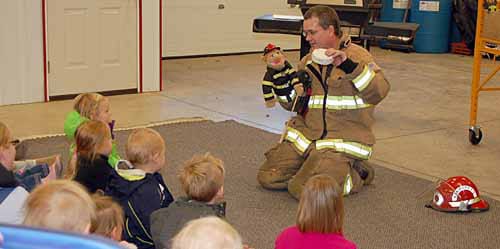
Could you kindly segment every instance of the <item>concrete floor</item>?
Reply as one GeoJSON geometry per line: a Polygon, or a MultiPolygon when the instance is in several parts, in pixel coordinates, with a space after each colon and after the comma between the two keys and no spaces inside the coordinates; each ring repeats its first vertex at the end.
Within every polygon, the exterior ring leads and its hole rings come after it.
{"type": "MultiPolygon", "coordinates": [[[[471,146],[468,140],[468,132],[472,67],[472,58],[450,54],[408,54],[372,48],[372,52],[392,86],[390,94],[379,106],[375,114],[377,121],[374,131],[378,139],[372,159],[382,166],[434,181],[456,175],[465,175],[474,180],[484,195],[500,200],[500,115],[498,93],[481,93],[478,123],[482,126],[484,137],[479,146],[471,146]]],[[[264,107],[260,86],[265,67],[260,59],[260,54],[172,60],[164,61],[164,92],[110,97],[113,115],[119,128],[128,127],[186,117],[202,117],[216,121],[231,119],[276,133],[282,132],[284,122],[292,115],[276,107],[270,110],[264,107]]],[[[0,120],[7,123],[18,137],[27,137],[61,133],[65,115],[71,108],[72,101],[55,102],[5,106],[0,107],[0,120]]],[[[288,52],[288,57],[295,66],[298,60],[298,52],[288,52]]],[[[495,76],[494,81],[499,82],[500,77],[495,76]]]]}

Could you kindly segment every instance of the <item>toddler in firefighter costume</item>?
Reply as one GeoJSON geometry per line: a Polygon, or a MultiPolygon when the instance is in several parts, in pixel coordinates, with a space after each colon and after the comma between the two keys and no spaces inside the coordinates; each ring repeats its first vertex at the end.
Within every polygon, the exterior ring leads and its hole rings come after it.
{"type": "Polygon", "coordinates": [[[310,43],[313,50],[322,49],[304,56],[297,69],[306,71],[312,80],[310,88],[303,91],[311,95],[306,97],[305,105],[306,111],[288,121],[283,141],[265,153],[266,160],[259,170],[257,178],[262,186],[269,189],[288,189],[291,195],[298,199],[307,180],[314,175],[325,174],[334,178],[343,188],[344,195],[358,192],[363,184],[369,184],[373,178],[374,170],[365,162],[370,158],[375,139],[371,129],[374,120],[372,115],[376,104],[386,97],[390,87],[380,69],[374,62],[370,53],[363,48],[351,43],[347,35],[342,35],[339,18],[334,10],[325,6],[316,6],[309,9],[304,15],[303,29],[306,40],[310,43]]]}
{"type": "Polygon", "coordinates": [[[295,70],[287,60],[280,48],[272,44],[268,44],[264,49],[264,53],[262,59],[267,65],[267,69],[262,82],[262,86],[263,94],[266,106],[268,108],[274,107],[276,103],[276,99],[285,109],[290,109],[292,101],[297,94],[294,88],[294,84],[297,85],[298,81],[295,70]]]}

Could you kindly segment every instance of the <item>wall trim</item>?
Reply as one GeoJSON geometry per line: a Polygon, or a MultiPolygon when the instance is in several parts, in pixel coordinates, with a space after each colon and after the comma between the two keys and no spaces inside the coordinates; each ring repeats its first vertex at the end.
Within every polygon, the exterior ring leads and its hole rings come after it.
{"type": "Polygon", "coordinates": [[[139,93],[142,93],[143,91],[143,44],[143,39],[142,34],[143,30],[142,25],[142,0],[138,0],[139,8],[139,13],[138,17],[139,17],[138,23],[139,29],[139,93]]]}
{"type": "Polygon", "coordinates": [[[163,19],[163,15],[162,4],[163,0],[158,0],[159,4],[159,47],[159,55],[160,59],[159,66],[159,91],[162,91],[163,89],[162,78],[162,41],[163,43],[162,35],[163,35],[162,31],[163,25],[162,27],[163,19]]]}
{"type": "MultiPolygon", "coordinates": [[[[136,88],[132,88],[130,89],[123,89],[107,91],[97,92],[100,94],[104,96],[124,95],[127,94],[137,94],[137,90],[136,88]]],[[[68,95],[63,95],[51,96],[51,100],[54,101],[65,100],[69,100],[73,99],[80,94],[66,94],[68,95]]]]}
{"type": "Polygon", "coordinates": [[[48,74],[47,70],[48,65],[47,50],[47,34],[46,19],[47,21],[46,14],[46,0],[42,0],[41,2],[42,6],[41,5],[42,13],[42,35],[43,63],[43,72],[44,92],[44,101],[47,102],[49,101],[48,82],[48,74]]]}

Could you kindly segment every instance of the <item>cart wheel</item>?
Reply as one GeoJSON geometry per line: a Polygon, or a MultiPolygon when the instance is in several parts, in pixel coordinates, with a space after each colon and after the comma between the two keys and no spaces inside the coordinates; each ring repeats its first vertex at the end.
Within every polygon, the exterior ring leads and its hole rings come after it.
{"type": "Polygon", "coordinates": [[[469,139],[472,145],[475,145],[479,144],[482,138],[482,134],[481,129],[469,129],[469,139]],[[477,135],[476,133],[477,130],[477,135]]]}

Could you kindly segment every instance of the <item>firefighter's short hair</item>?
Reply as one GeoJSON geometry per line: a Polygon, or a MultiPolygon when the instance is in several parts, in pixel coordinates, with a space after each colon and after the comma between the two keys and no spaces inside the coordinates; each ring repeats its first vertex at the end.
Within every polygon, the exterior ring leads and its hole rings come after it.
{"type": "Polygon", "coordinates": [[[330,27],[328,26],[333,26],[335,34],[338,38],[342,36],[342,32],[340,23],[340,19],[338,15],[334,9],[328,6],[320,5],[316,5],[316,6],[309,8],[304,15],[304,20],[307,20],[313,17],[317,17],[319,20],[319,24],[323,29],[327,29],[330,27]]]}

